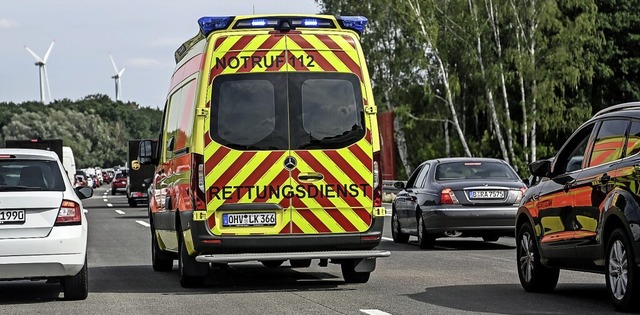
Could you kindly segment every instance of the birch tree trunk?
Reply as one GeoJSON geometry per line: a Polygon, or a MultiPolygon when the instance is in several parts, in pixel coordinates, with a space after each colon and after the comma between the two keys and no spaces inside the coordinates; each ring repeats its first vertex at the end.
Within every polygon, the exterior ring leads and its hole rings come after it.
{"type": "MultiPolygon", "coordinates": [[[[511,161],[515,160],[515,154],[513,144],[513,133],[512,122],[510,112],[510,108],[503,64],[502,49],[500,38],[500,28],[498,12],[499,12],[495,6],[494,8],[493,0],[485,0],[485,5],[487,6],[487,10],[495,41],[498,60],[499,72],[501,83],[502,93],[505,110],[505,123],[507,140],[507,144],[511,161]]],[[[514,165],[514,166],[518,172],[518,166],[514,165]]]]}
{"type": "Polygon", "coordinates": [[[485,86],[485,92],[493,126],[503,157],[503,159],[509,163],[509,155],[507,151],[504,139],[500,128],[500,124],[497,113],[492,91],[492,88],[487,80],[487,77],[483,58],[481,36],[480,30],[478,24],[478,20],[477,9],[472,0],[468,0],[469,9],[471,12],[475,25],[475,32],[477,59],[480,67],[481,73],[485,86]]]}
{"type": "Polygon", "coordinates": [[[431,54],[437,62],[440,73],[445,90],[447,103],[452,115],[452,120],[461,142],[466,155],[470,158],[472,156],[459,122],[454,104],[450,86],[448,72],[445,67],[443,62],[438,53],[438,49],[434,46],[430,36],[427,30],[426,24],[422,15],[420,4],[417,0],[405,0],[418,22],[420,28],[419,31],[424,38],[428,47],[431,49],[431,54]]]}
{"type": "MultiPolygon", "coordinates": [[[[405,135],[399,118],[395,114],[393,120],[394,131],[394,135],[400,159],[407,176],[411,175],[412,169],[408,161],[408,152],[405,135]]],[[[385,89],[385,96],[387,108],[390,112],[393,112],[394,108],[390,100],[390,89],[385,89]]]]}

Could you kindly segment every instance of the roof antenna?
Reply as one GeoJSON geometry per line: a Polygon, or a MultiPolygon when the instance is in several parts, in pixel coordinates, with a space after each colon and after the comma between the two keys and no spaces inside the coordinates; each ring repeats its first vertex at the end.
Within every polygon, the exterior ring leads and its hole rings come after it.
{"type": "Polygon", "coordinates": [[[255,16],[255,4],[252,5],[253,11],[252,15],[253,13],[255,16]]]}

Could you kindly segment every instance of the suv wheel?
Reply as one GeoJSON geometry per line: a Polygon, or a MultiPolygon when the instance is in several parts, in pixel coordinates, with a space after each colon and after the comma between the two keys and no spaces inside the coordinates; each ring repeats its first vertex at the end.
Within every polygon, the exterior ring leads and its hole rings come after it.
{"type": "Polygon", "coordinates": [[[418,244],[421,249],[433,249],[435,245],[435,243],[436,237],[427,233],[423,217],[421,213],[419,213],[418,216],[418,224],[417,228],[418,240],[418,244]]]}
{"type": "Polygon", "coordinates": [[[392,228],[392,237],[394,242],[397,243],[407,243],[409,239],[409,235],[401,232],[400,225],[398,218],[397,213],[395,209],[392,209],[392,217],[391,222],[392,228]]]}
{"type": "Polygon", "coordinates": [[[626,234],[623,229],[619,228],[613,231],[607,243],[607,255],[605,258],[605,268],[606,282],[609,296],[616,309],[620,311],[630,311],[638,308],[638,304],[635,304],[640,297],[639,278],[640,272],[636,266],[635,258],[632,252],[631,244],[626,234]]]}
{"type": "Polygon", "coordinates": [[[516,240],[517,254],[518,273],[521,284],[524,289],[529,292],[550,292],[556,287],[559,276],[559,269],[555,268],[549,268],[543,265],[540,261],[540,255],[530,223],[526,222],[519,228],[516,240]]]}

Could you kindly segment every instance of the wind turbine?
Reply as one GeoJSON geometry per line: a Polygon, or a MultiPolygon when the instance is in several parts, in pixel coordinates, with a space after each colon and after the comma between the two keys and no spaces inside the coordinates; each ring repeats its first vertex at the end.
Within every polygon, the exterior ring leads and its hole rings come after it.
{"type": "Polygon", "coordinates": [[[120,101],[121,95],[120,97],[121,91],[121,82],[120,80],[125,70],[124,66],[120,71],[119,71],[111,55],[108,56],[110,57],[115,73],[111,78],[113,78],[115,82],[115,99],[116,101],[120,101]]]}
{"type": "Polygon", "coordinates": [[[44,58],[40,58],[38,55],[25,45],[25,49],[36,59],[35,65],[39,67],[39,79],[40,95],[40,99],[42,103],[47,104],[47,101],[45,95],[45,82],[47,88],[49,101],[53,100],[52,99],[50,89],[49,82],[46,70],[46,63],[48,59],[55,42],[55,40],[52,42],[45,55],[44,58]]]}

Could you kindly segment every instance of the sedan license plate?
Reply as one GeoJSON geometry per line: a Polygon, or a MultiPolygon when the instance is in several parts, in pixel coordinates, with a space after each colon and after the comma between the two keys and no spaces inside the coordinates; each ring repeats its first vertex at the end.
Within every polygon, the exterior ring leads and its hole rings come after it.
{"type": "Polygon", "coordinates": [[[0,210],[0,224],[21,224],[25,222],[25,210],[0,210]]]}
{"type": "Polygon", "coordinates": [[[223,215],[223,227],[240,226],[272,226],[276,225],[276,213],[228,213],[223,215]]]}
{"type": "Polygon", "coordinates": [[[505,192],[501,190],[478,190],[476,191],[470,191],[469,194],[469,198],[472,199],[501,199],[505,198],[505,192]]]}

